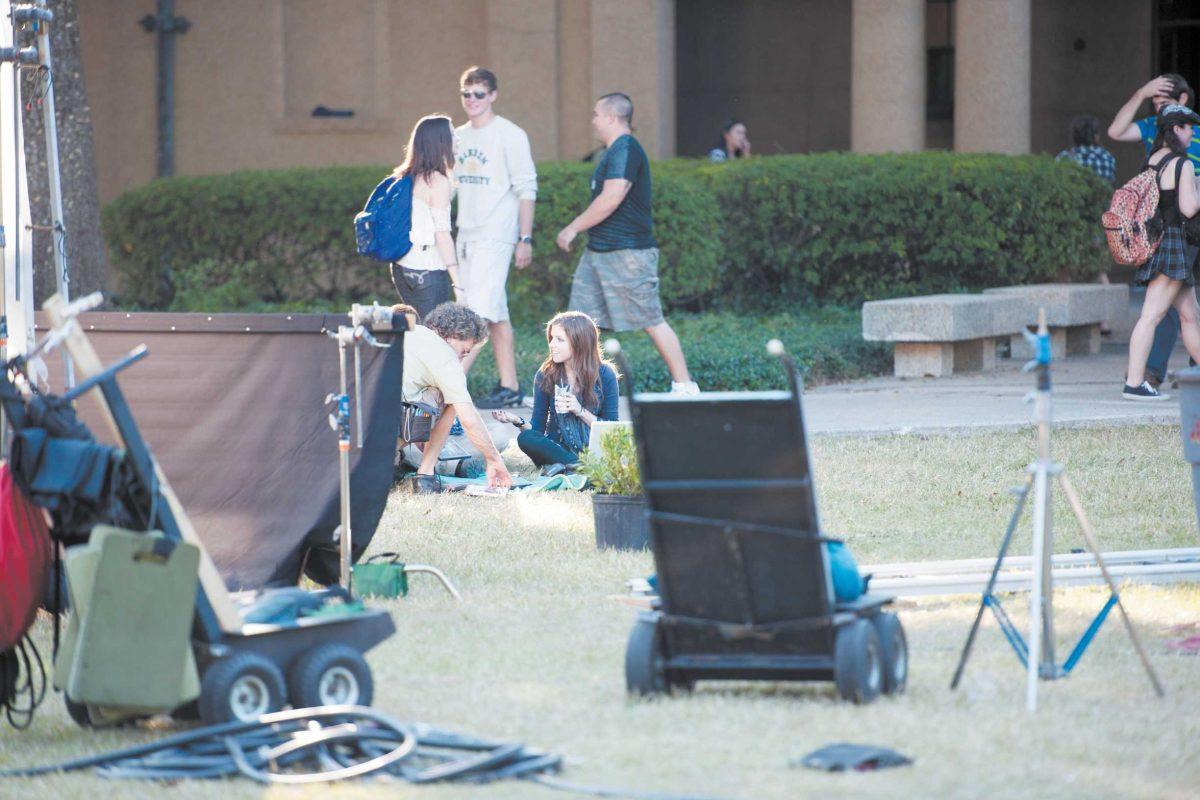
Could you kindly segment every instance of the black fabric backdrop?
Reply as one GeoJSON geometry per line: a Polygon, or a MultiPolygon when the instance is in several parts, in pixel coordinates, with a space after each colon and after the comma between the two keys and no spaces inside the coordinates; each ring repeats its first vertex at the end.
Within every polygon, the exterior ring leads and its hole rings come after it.
{"type": "MultiPolygon", "coordinates": [[[[118,381],[141,430],[228,586],[233,590],[296,582],[302,568],[319,583],[332,584],[338,579],[338,552],[331,536],[339,521],[337,436],[327,422],[333,407],[325,405],[325,396],[338,391],[338,347],[321,329],[336,326],[346,317],[314,315],[169,314],[100,312],[82,316],[81,323],[106,366],[144,342],[149,356],[120,373],[118,381]]],[[[398,335],[395,346],[386,350],[363,348],[365,447],[360,451],[352,444],[352,527],[355,558],[366,548],[381,517],[391,485],[400,406],[403,352],[398,335]]],[[[80,415],[101,441],[114,441],[93,399],[85,397],[78,402],[80,415]]],[[[64,376],[58,352],[48,360],[52,391],[61,391],[64,376]]],[[[347,350],[348,376],[353,380],[353,350],[347,350]]],[[[44,331],[44,319],[38,314],[38,331],[44,331]]]]}

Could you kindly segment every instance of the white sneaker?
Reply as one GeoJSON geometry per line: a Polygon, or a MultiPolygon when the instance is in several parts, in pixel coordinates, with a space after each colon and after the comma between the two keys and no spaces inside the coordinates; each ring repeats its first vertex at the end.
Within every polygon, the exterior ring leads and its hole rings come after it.
{"type": "Polygon", "coordinates": [[[700,394],[700,390],[697,383],[693,381],[681,382],[672,381],[671,388],[671,394],[676,394],[684,396],[694,396],[700,394]]]}

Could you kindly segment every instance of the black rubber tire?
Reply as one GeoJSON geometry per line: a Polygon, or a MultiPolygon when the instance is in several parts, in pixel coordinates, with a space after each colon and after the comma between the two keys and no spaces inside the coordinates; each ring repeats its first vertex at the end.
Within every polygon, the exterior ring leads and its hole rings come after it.
{"type": "Polygon", "coordinates": [[[840,696],[857,704],[870,703],[878,697],[883,687],[883,666],[881,648],[875,627],[867,620],[858,619],[837,629],[835,641],[835,681],[840,696]]]}
{"type": "Polygon", "coordinates": [[[86,704],[79,703],[71,699],[64,693],[63,696],[64,704],[69,717],[80,727],[88,728],[94,726],[86,704]]]}
{"type": "Polygon", "coordinates": [[[661,636],[656,622],[639,618],[631,631],[627,646],[625,665],[626,685],[628,693],[641,696],[665,693],[669,690],[663,663],[664,657],[661,636]]]}
{"type": "Polygon", "coordinates": [[[905,633],[898,617],[893,613],[881,612],[872,621],[879,639],[883,666],[883,694],[900,694],[906,689],[908,674],[908,651],[905,633]]]}
{"type": "Polygon", "coordinates": [[[201,693],[197,705],[201,720],[210,725],[236,720],[250,721],[263,714],[281,710],[286,702],[286,690],[283,676],[279,667],[265,657],[252,653],[235,653],[209,665],[201,679],[201,693]]]}
{"type": "Polygon", "coordinates": [[[373,677],[369,666],[358,651],[346,645],[333,643],[320,646],[301,655],[288,670],[288,690],[292,705],[297,708],[303,708],[334,704],[369,706],[373,698],[373,677]],[[328,693],[336,689],[347,694],[341,699],[329,698],[328,693]],[[335,680],[341,682],[339,687],[322,686],[322,681],[335,680]]]}

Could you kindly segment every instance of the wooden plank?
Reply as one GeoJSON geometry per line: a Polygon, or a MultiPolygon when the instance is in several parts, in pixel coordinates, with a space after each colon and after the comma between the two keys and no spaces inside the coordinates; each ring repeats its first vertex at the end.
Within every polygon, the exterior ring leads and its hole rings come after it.
{"type": "MultiPolygon", "coordinates": [[[[151,455],[160,491],[174,515],[184,540],[200,548],[199,578],[222,631],[229,633],[240,633],[242,626],[242,620],[231,600],[226,586],[163,472],[151,455]]],[[[78,324],[70,324],[63,344],[74,363],[78,379],[82,381],[101,373],[104,367],[98,355],[78,324]]],[[[43,304],[43,309],[48,313],[53,327],[59,328],[71,321],[62,316],[66,303],[57,293],[43,304]]],[[[95,399],[115,438],[124,445],[124,441],[100,389],[96,386],[86,393],[95,399]]]]}

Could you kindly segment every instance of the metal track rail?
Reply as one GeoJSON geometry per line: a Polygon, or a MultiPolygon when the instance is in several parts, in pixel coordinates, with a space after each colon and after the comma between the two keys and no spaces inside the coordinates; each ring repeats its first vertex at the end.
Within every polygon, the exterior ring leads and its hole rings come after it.
{"type": "MultiPolygon", "coordinates": [[[[986,586],[994,559],[966,559],[962,560],[865,565],[859,569],[865,574],[872,574],[871,591],[900,596],[920,596],[981,593],[986,586]]],[[[1104,559],[1112,579],[1146,583],[1200,582],[1200,547],[1139,551],[1105,552],[1104,559]]],[[[1052,560],[1053,581],[1056,586],[1077,586],[1103,583],[1103,575],[1091,554],[1056,554],[1052,560]]],[[[1032,578],[1033,559],[1027,556],[1015,556],[1004,559],[995,588],[996,592],[1028,591],[1032,578]]]]}

